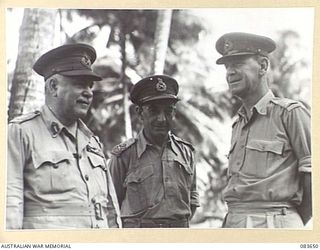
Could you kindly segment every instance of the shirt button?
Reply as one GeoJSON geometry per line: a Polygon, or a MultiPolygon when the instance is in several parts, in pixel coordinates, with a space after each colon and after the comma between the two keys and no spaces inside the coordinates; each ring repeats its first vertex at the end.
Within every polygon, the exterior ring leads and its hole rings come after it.
{"type": "Polygon", "coordinates": [[[58,164],[54,164],[53,167],[55,169],[57,169],[59,167],[58,164]]]}
{"type": "Polygon", "coordinates": [[[169,181],[169,177],[165,177],[165,182],[168,182],[169,181]]]}
{"type": "Polygon", "coordinates": [[[94,198],[93,197],[91,201],[93,202],[91,203],[94,203],[96,202],[96,199],[94,198]]]}
{"type": "Polygon", "coordinates": [[[88,181],[89,179],[89,177],[86,173],[85,178],[85,180],[88,181]]]}
{"type": "Polygon", "coordinates": [[[237,163],[236,161],[236,165],[238,165],[238,166],[242,163],[238,161],[237,163]]]}

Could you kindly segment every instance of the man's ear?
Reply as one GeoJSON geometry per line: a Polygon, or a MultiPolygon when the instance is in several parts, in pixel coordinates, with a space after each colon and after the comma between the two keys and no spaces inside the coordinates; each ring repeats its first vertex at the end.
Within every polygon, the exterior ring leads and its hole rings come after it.
{"type": "Polygon", "coordinates": [[[268,58],[264,57],[260,57],[259,60],[260,67],[259,74],[261,76],[265,75],[267,71],[269,66],[269,62],[268,58]]]}
{"type": "Polygon", "coordinates": [[[142,112],[143,110],[141,106],[136,106],[135,109],[137,113],[139,118],[142,120],[143,120],[142,112]]]}
{"type": "Polygon", "coordinates": [[[52,96],[56,97],[57,95],[58,86],[58,82],[57,78],[53,77],[49,79],[48,82],[48,88],[49,94],[50,92],[52,96]]]}

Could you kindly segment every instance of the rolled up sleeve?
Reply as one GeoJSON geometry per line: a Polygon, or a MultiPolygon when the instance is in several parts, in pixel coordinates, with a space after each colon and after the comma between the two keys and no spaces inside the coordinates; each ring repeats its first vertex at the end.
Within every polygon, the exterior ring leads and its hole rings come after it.
{"type": "Polygon", "coordinates": [[[311,172],[311,142],[310,125],[311,121],[310,117],[310,113],[305,107],[299,106],[287,112],[287,120],[288,124],[287,128],[288,130],[288,134],[290,138],[291,145],[296,156],[298,160],[298,172],[311,172]]]}

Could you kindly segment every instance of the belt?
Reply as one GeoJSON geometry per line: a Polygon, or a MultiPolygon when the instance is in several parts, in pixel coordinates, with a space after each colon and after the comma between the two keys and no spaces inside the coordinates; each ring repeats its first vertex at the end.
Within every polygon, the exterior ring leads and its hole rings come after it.
{"type": "Polygon", "coordinates": [[[159,219],[154,219],[134,218],[124,218],[123,221],[123,227],[126,228],[187,228],[189,227],[189,223],[188,219],[179,220],[159,219]]]}
{"type": "Polygon", "coordinates": [[[102,208],[100,202],[93,205],[89,204],[67,203],[57,203],[50,205],[46,204],[30,203],[25,203],[24,208],[24,216],[26,217],[49,216],[47,215],[56,216],[94,216],[98,219],[103,220],[103,213],[102,208]]]}
{"type": "Polygon", "coordinates": [[[277,214],[281,214],[284,215],[288,213],[290,213],[297,212],[296,208],[292,206],[292,204],[284,202],[230,202],[232,203],[228,203],[228,213],[246,214],[255,213],[277,214]]]}

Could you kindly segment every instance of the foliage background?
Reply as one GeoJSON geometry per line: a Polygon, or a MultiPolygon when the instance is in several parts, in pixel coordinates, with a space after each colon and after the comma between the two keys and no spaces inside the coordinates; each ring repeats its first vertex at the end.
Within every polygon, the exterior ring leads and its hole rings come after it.
{"type": "MultiPolygon", "coordinates": [[[[165,47],[164,73],[171,75],[177,79],[180,84],[180,96],[175,133],[195,145],[197,152],[198,183],[201,200],[201,205],[192,221],[192,227],[220,227],[226,210],[222,197],[222,191],[226,182],[225,174],[232,122],[240,103],[228,93],[224,77],[224,68],[214,63],[219,56],[214,49],[215,40],[224,33],[234,31],[252,32],[272,37],[278,44],[277,51],[271,55],[271,70],[269,78],[270,86],[276,95],[303,101],[308,107],[311,103],[310,96],[313,29],[313,10],[308,8],[290,9],[201,9],[171,10],[169,35],[164,41],[165,47]]],[[[106,157],[114,145],[137,133],[141,126],[135,115],[134,109],[127,100],[127,94],[131,85],[141,78],[154,72],[155,58],[159,45],[156,41],[163,40],[164,36],[157,37],[157,29],[165,28],[168,22],[159,22],[157,18],[165,10],[132,10],[84,9],[80,10],[70,9],[7,9],[7,25],[11,25],[7,32],[8,118],[34,110],[43,104],[43,80],[32,71],[31,67],[37,57],[51,48],[65,43],[80,42],[88,43],[96,48],[98,56],[94,69],[104,77],[103,82],[95,86],[94,101],[85,122],[97,134],[104,143],[106,157]],[[14,33],[12,24],[18,24],[14,33]]]]}

